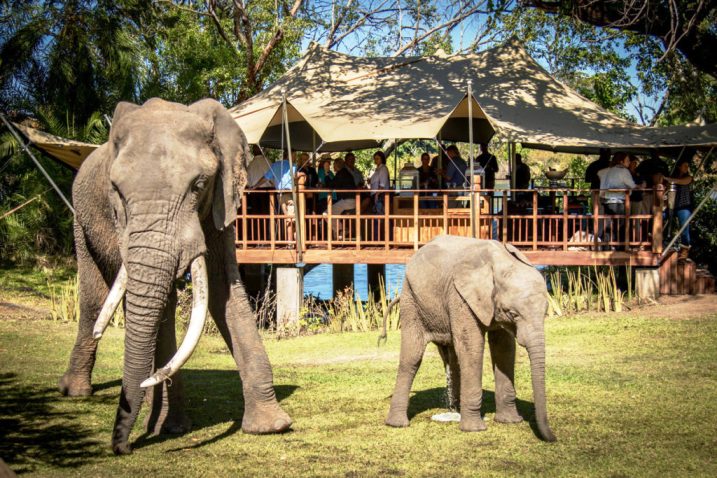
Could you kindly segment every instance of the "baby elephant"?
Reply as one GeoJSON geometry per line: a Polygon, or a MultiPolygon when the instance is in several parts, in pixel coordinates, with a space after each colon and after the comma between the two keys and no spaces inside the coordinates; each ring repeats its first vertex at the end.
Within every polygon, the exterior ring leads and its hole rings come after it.
{"type": "Polygon", "coordinates": [[[433,341],[437,346],[449,372],[449,396],[460,398],[460,429],[464,431],[480,431],[486,428],[480,414],[482,401],[482,377],[485,335],[487,331],[495,378],[496,422],[516,423],[522,420],[516,409],[516,394],[514,384],[515,340],[527,349],[530,359],[537,426],[543,439],[550,442],[557,440],[548,425],[544,374],[545,354],[544,319],[547,309],[547,290],[543,277],[515,247],[494,241],[451,236],[439,236],[423,247],[412,257],[406,268],[406,275],[400,300],[401,342],[400,361],[396,383],[386,424],[395,427],[409,426],[407,414],[408,398],[413,380],[420,365],[427,344],[433,341]]]}

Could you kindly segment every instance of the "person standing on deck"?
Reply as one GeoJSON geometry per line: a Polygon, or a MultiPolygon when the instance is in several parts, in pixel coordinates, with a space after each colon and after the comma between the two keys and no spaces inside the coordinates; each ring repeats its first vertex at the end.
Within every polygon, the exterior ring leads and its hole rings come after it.
{"type": "MultiPolygon", "coordinates": [[[[693,180],[689,170],[689,160],[685,159],[680,159],[675,166],[675,177],[671,177],[665,178],[666,181],[676,186],[674,212],[678,220],[680,227],[684,225],[692,214],[694,207],[691,188],[693,180]]],[[[691,245],[690,228],[688,224],[680,236],[680,244],[679,259],[686,260],[688,256],[691,245]]]]}
{"type": "Polygon", "coordinates": [[[475,159],[485,171],[485,184],[481,186],[484,189],[495,189],[495,176],[498,169],[497,158],[489,152],[487,143],[479,143],[481,154],[475,159]]]}
{"type": "MultiPolygon", "coordinates": [[[[613,158],[613,166],[604,171],[601,175],[601,180],[600,189],[603,190],[603,203],[606,214],[620,216],[624,216],[625,212],[625,191],[608,191],[613,190],[635,189],[636,185],[628,168],[629,164],[629,156],[623,152],[617,152],[613,158]]],[[[613,241],[623,243],[625,240],[625,225],[620,226],[620,219],[616,218],[607,219],[604,231],[605,237],[608,242],[613,241]]],[[[623,249],[622,244],[617,248],[623,249]]]]}

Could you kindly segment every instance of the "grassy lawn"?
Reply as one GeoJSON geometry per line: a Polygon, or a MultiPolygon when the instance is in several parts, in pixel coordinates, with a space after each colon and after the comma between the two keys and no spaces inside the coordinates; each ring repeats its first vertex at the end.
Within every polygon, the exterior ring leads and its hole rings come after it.
{"type": "MultiPolygon", "coordinates": [[[[54,387],[64,368],[75,335],[75,325],[48,321],[0,320],[0,456],[15,470],[33,476],[81,475],[86,476],[357,476],[717,476],[717,311],[706,317],[686,320],[620,315],[609,315],[550,319],[547,325],[549,414],[558,442],[550,445],[537,439],[528,421],[514,426],[493,423],[494,411],[492,373],[486,368],[484,409],[489,427],[485,433],[461,433],[456,425],[431,422],[431,415],[442,411],[443,379],[439,355],[431,345],[414,385],[410,408],[411,427],[394,430],[383,425],[397,368],[399,333],[390,333],[387,346],[376,350],[376,333],[313,336],[280,341],[265,340],[272,361],[279,400],[294,420],[293,432],[278,436],[248,436],[240,432],[242,409],[239,377],[221,339],[205,336],[184,371],[188,392],[188,410],[194,422],[193,432],[177,437],[143,438],[139,421],[133,434],[135,453],[127,457],[113,457],[108,446],[121,378],[122,330],[110,329],[103,340],[94,376],[95,396],[85,399],[61,398],[54,387]]],[[[533,411],[527,355],[520,348],[517,369],[518,406],[523,415],[532,419],[533,411]]]]}

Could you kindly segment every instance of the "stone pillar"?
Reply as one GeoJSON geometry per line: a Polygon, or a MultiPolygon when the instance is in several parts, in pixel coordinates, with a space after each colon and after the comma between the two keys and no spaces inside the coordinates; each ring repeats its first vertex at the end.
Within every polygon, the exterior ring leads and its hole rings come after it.
{"type": "Polygon", "coordinates": [[[655,300],[660,296],[660,284],[659,269],[650,267],[639,267],[635,269],[635,291],[639,301],[655,300]]]}
{"type": "Polygon", "coordinates": [[[299,318],[299,314],[303,299],[303,268],[288,266],[276,267],[277,312],[277,327],[285,326],[290,323],[296,323],[299,318]]]}
{"type": "Polygon", "coordinates": [[[334,264],[332,268],[333,270],[332,276],[334,296],[336,296],[336,291],[343,291],[347,287],[352,285],[354,280],[354,268],[353,264],[334,264]]]}
{"type": "Polygon", "coordinates": [[[374,300],[379,301],[381,286],[383,283],[384,293],[386,289],[386,266],[383,264],[367,264],[367,276],[368,292],[373,295],[374,300]]]}

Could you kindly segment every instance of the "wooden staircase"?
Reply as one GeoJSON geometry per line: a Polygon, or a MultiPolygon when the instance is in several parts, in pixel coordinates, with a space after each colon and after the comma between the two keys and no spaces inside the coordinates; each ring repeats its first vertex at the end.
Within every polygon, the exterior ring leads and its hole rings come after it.
{"type": "Polygon", "coordinates": [[[717,293],[715,277],[708,271],[704,269],[698,269],[695,263],[691,260],[680,260],[677,253],[673,251],[664,261],[659,268],[660,290],[660,295],[684,295],[707,294],[717,293]]]}

